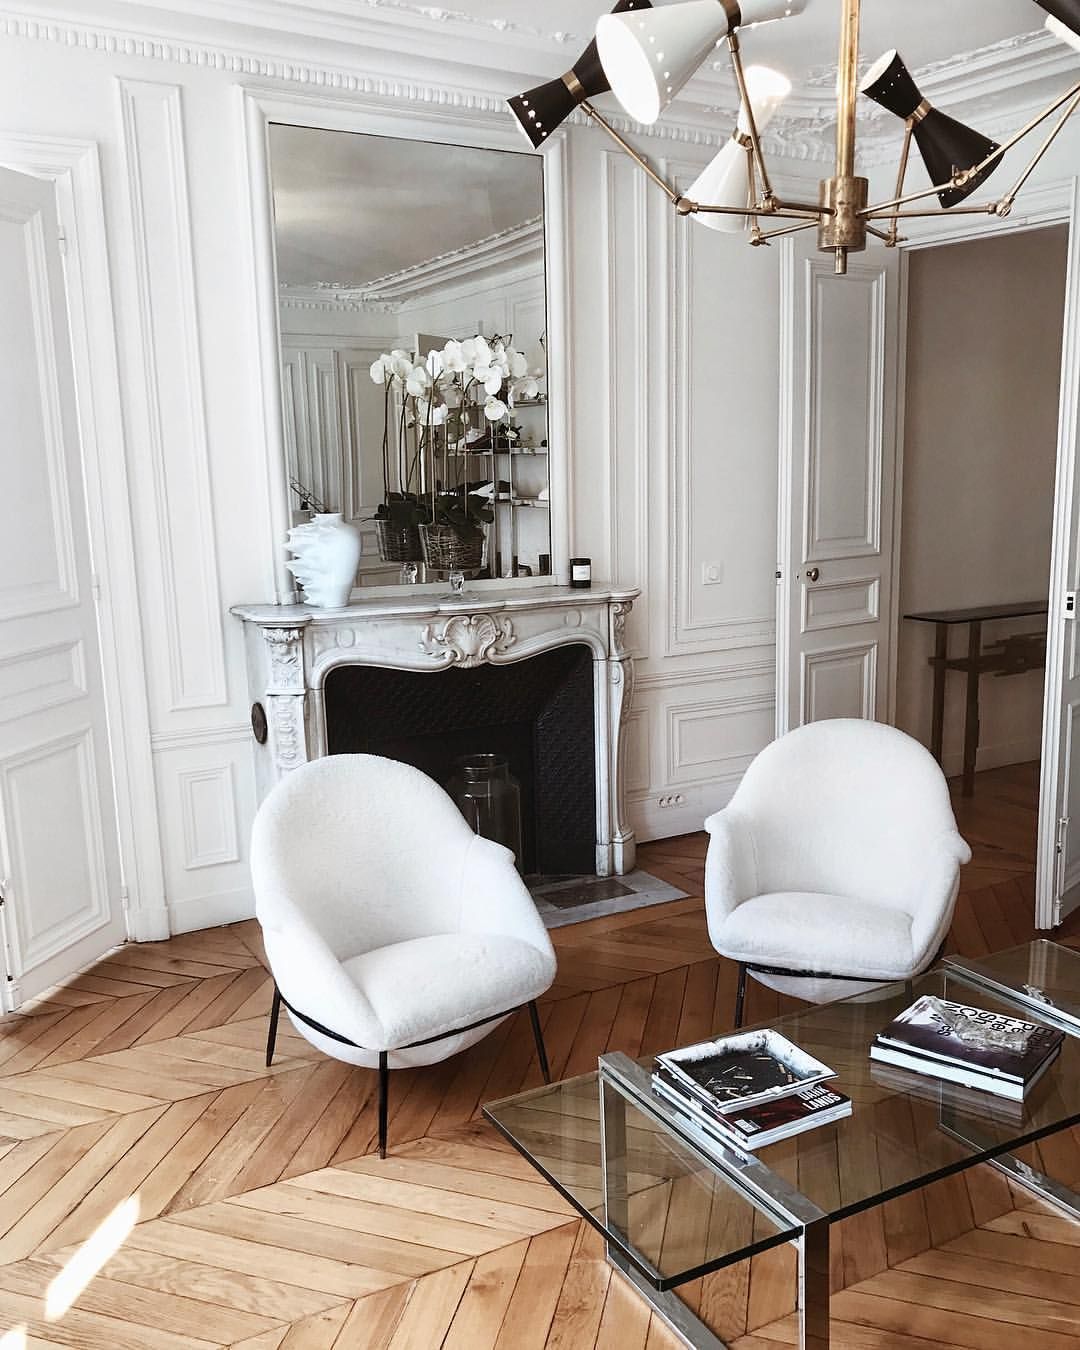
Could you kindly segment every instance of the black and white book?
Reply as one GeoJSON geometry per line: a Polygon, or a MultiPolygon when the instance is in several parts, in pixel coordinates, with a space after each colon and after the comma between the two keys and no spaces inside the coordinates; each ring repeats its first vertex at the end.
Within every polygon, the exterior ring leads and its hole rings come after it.
{"type": "Polygon", "coordinates": [[[786,1096],[795,1090],[835,1076],[832,1070],[771,1029],[740,1033],[661,1054],[656,1057],[655,1067],[665,1074],[673,1090],[680,1090],[690,1099],[710,1109],[724,1113],[753,1104],[786,1096]]]}
{"type": "Polygon", "coordinates": [[[734,1144],[742,1150],[752,1151],[849,1116],[853,1108],[847,1096],[822,1083],[798,1089],[785,1096],[727,1113],[709,1111],[671,1085],[669,1078],[657,1072],[652,1082],[658,1095],[681,1111],[711,1137],[724,1144],[734,1144]]]}
{"type": "Polygon", "coordinates": [[[984,1009],[924,996],[880,1032],[870,1047],[871,1059],[1018,1100],[1046,1070],[1061,1048],[1064,1036],[1059,1030],[984,1009]]]}

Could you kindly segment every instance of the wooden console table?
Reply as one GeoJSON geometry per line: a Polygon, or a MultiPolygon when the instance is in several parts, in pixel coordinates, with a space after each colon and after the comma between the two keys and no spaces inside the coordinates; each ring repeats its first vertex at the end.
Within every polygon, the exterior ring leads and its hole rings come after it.
{"type": "Polygon", "coordinates": [[[927,660],[934,670],[933,708],[931,750],[938,762],[942,761],[946,676],[950,669],[967,675],[963,765],[963,796],[973,796],[979,733],[979,683],[981,674],[992,673],[1000,677],[1020,674],[1045,667],[1046,634],[1045,627],[1039,632],[1011,635],[982,650],[982,625],[986,622],[1048,615],[1048,606],[1045,600],[950,610],[907,613],[904,619],[935,624],[935,654],[927,660]],[[950,627],[967,624],[968,628],[967,655],[962,657],[951,657],[947,654],[950,627]]]}

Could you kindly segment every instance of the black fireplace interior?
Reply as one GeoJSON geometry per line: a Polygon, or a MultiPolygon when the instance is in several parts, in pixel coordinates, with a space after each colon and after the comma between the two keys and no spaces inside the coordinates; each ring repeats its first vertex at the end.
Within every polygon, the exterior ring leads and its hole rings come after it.
{"type": "Polygon", "coordinates": [[[524,872],[548,876],[594,874],[596,862],[593,661],[589,647],[573,643],[509,665],[412,673],[360,665],[340,666],[328,674],[324,690],[329,753],[371,753],[410,763],[444,785],[453,776],[458,756],[489,752],[506,755],[522,794],[524,872]]]}

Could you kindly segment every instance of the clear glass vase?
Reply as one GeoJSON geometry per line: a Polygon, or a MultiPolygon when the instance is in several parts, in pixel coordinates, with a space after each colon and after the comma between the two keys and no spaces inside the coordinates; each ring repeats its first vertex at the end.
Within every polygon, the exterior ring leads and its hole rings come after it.
{"type": "Polygon", "coordinates": [[[510,773],[508,759],[502,755],[484,753],[465,756],[457,759],[455,776],[446,784],[446,789],[475,833],[505,846],[513,852],[520,872],[523,860],[521,794],[520,785],[510,773]]]}

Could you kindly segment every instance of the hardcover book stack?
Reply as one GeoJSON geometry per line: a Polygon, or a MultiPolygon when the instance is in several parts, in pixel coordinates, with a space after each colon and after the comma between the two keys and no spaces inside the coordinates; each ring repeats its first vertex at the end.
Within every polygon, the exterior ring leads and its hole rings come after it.
{"type": "Polygon", "coordinates": [[[906,1070],[953,1082],[1020,1102],[1047,1069],[1060,1051],[1065,1034],[1053,1028],[990,1011],[925,995],[876,1036],[870,1048],[871,1058],[906,1070]]]}
{"type": "Polygon", "coordinates": [[[662,1054],[656,1058],[652,1082],[655,1093],[680,1111],[702,1133],[719,1144],[749,1152],[851,1114],[851,1100],[825,1083],[835,1073],[772,1030],[729,1037],[662,1054]]]}

